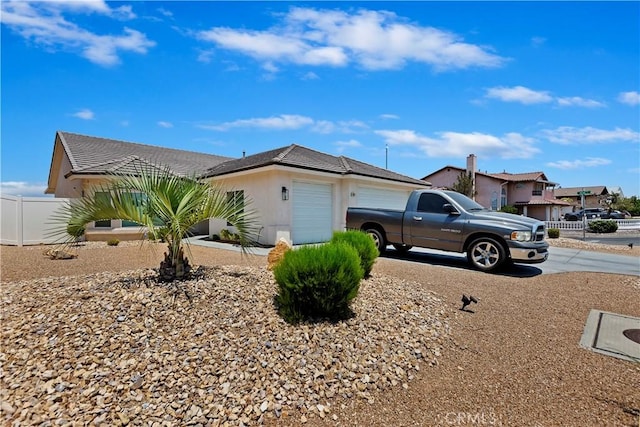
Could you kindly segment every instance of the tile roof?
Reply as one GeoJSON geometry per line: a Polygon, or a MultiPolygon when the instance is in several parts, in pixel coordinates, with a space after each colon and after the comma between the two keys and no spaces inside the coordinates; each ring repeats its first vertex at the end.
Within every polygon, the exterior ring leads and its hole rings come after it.
{"type": "Polygon", "coordinates": [[[509,173],[505,172],[499,173],[492,173],[488,175],[507,181],[548,181],[544,173],[537,171],[539,172],[515,173],[509,173]]]}
{"type": "Polygon", "coordinates": [[[72,164],[72,174],[102,174],[127,173],[135,170],[135,167],[167,167],[176,174],[185,176],[201,174],[213,165],[229,160],[231,158],[214,155],[149,145],[83,135],[59,131],[57,135],[63,145],[72,164]]]}
{"type": "Polygon", "coordinates": [[[129,142],[83,135],[68,132],[58,131],[57,136],[64,147],[72,165],[72,170],[69,174],[105,175],[133,173],[146,168],[162,168],[167,167],[174,173],[187,176],[194,175],[205,178],[218,176],[273,165],[280,165],[344,175],[357,175],[424,186],[429,186],[427,182],[406,176],[343,156],[337,157],[317,151],[295,144],[236,159],[214,155],[129,142]]]}
{"type": "Polygon", "coordinates": [[[357,175],[425,186],[429,185],[427,182],[403,175],[343,156],[336,157],[295,144],[275,149],[218,164],[205,172],[201,177],[205,178],[212,177],[273,165],[287,166],[338,174],[343,175],[357,175]]]}
{"type": "Polygon", "coordinates": [[[534,205],[544,205],[567,206],[572,206],[572,204],[559,199],[534,199],[527,201],[518,201],[513,204],[520,206],[525,205],[531,206],[534,205]]]}

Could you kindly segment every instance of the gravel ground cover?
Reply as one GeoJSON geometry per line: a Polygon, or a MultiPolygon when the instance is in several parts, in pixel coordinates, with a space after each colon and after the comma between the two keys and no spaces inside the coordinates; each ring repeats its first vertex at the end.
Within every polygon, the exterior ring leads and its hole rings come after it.
{"type": "MultiPolygon", "coordinates": [[[[71,260],[50,260],[42,255],[44,247],[0,247],[2,283],[1,418],[8,425],[140,425],[315,425],[372,426],[499,425],[535,426],[638,425],[640,414],[640,365],[604,356],[577,347],[586,318],[592,308],[635,316],[640,316],[640,278],[607,274],[565,274],[520,278],[379,258],[370,279],[364,282],[354,306],[357,316],[341,324],[321,324],[291,327],[277,317],[270,302],[276,288],[263,256],[242,257],[235,252],[192,246],[192,264],[204,266],[201,276],[185,285],[191,299],[172,288],[154,285],[149,278],[162,257],[164,245],[123,243],[113,248],[96,242],[75,248],[78,257],[71,260]],[[469,307],[473,312],[460,311],[462,293],[476,296],[480,302],[469,307]]],[[[612,251],[608,247],[572,242],[582,249],[612,251]]],[[[636,255],[633,249],[617,247],[620,253],[636,255]]]]}

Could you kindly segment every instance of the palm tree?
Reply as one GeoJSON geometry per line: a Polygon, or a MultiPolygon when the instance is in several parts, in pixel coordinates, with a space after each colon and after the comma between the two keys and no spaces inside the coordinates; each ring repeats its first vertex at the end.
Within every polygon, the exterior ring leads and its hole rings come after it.
{"type": "Polygon", "coordinates": [[[97,189],[90,195],[73,201],[55,216],[55,221],[61,225],[55,230],[59,235],[69,229],[80,228],[93,221],[116,219],[131,221],[147,228],[149,235],[162,237],[168,245],[168,250],[159,268],[159,279],[163,281],[183,280],[188,277],[191,268],[183,250],[183,238],[187,237],[191,228],[198,223],[211,218],[222,218],[236,227],[243,252],[252,242],[257,230],[255,211],[247,209],[251,202],[227,197],[226,191],[220,186],[204,183],[194,177],[178,177],[167,169],[150,169],[130,175],[123,175],[97,189]],[[102,197],[106,193],[111,197],[102,197]]]}

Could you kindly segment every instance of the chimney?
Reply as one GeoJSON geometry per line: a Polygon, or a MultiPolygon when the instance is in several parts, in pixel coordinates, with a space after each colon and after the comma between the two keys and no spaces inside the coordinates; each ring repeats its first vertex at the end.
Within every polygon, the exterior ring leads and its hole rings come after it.
{"type": "Polygon", "coordinates": [[[471,174],[472,186],[472,194],[471,198],[475,201],[476,189],[476,176],[475,176],[477,169],[477,158],[475,154],[471,154],[467,157],[467,161],[466,170],[467,174],[471,174]]]}

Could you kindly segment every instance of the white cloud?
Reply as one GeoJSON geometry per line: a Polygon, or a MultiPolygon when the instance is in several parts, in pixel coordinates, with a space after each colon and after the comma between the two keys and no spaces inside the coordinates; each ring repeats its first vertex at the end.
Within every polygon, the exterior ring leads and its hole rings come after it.
{"type": "Polygon", "coordinates": [[[335,122],[326,120],[315,120],[307,116],[283,114],[282,115],[263,118],[259,118],[241,119],[216,125],[209,125],[203,124],[197,126],[203,129],[222,131],[226,131],[233,128],[250,128],[270,130],[295,130],[303,128],[307,128],[313,132],[324,134],[337,133],[354,133],[369,129],[366,124],[357,120],[335,122]]]}
{"type": "Polygon", "coordinates": [[[38,183],[32,183],[21,181],[7,181],[5,182],[0,182],[0,193],[10,195],[23,196],[27,197],[34,196],[43,196],[47,186],[46,184],[38,183]]]}
{"type": "Polygon", "coordinates": [[[64,14],[85,13],[97,13],[117,19],[130,19],[135,17],[130,6],[123,6],[116,8],[110,8],[105,1],[72,0],[49,2],[31,2],[14,0],[1,2],[2,23],[24,38],[53,51],[67,51],[76,53],[94,63],[104,66],[113,66],[120,62],[119,54],[123,51],[145,54],[155,43],[147,38],[145,34],[133,29],[125,27],[121,35],[100,35],[80,27],[65,18],[64,14]]]}
{"type": "Polygon", "coordinates": [[[173,126],[174,125],[170,122],[164,121],[159,121],[157,122],[158,126],[159,126],[163,128],[172,128],[173,126]]]}
{"type": "Polygon", "coordinates": [[[497,157],[506,159],[513,158],[529,158],[540,151],[535,145],[534,140],[517,133],[508,133],[502,136],[497,136],[479,133],[439,132],[436,138],[421,135],[412,130],[379,130],[374,132],[383,137],[389,146],[409,146],[417,149],[429,157],[464,157],[471,153],[484,156],[497,157]]]}
{"type": "Polygon", "coordinates": [[[640,92],[634,91],[630,91],[628,92],[621,92],[617,98],[619,102],[633,106],[638,105],[640,104],[640,92]]]}
{"type": "Polygon", "coordinates": [[[616,128],[612,130],[607,130],[590,127],[579,128],[567,126],[563,126],[555,129],[542,130],[541,134],[550,141],[556,143],[565,145],[580,144],[591,144],[621,142],[640,142],[640,133],[627,128],[627,129],[616,128]]]}
{"type": "Polygon", "coordinates": [[[234,128],[255,128],[273,130],[285,130],[298,129],[303,127],[312,125],[314,121],[313,119],[305,116],[297,115],[290,115],[284,114],[279,116],[273,116],[265,118],[260,118],[242,119],[223,123],[219,125],[200,125],[199,127],[212,130],[225,131],[234,128]]]}
{"type": "Polygon", "coordinates": [[[173,17],[173,13],[170,11],[166,9],[161,7],[156,10],[162,15],[166,17],[173,17]]]}
{"type": "Polygon", "coordinates": [[[354,139],[350,139],[352,140],[344,141],[338,141],[333,144],[338,147],[337,150],[340,154],[341,153],[350,148],[358,148],[362,147],[362,144],[358,141],[354,139]]]}
{"type": "Polygon", "coordinates": [[[379,117],[384,120],[396,119],[400,119],[398,118],[400,117],[394,114],[381,114],[379,117]]]}
{"type": "Polygon", "coordinates": [[[282,20],[275,26],[267,30],[236,29],[225,27],[216,27],[198,33],[198,38],[215,44],[220,48],[238,52],[262,62],[275,62],[302,65],[343,67],[353,63],[369,70],[401,69],[408,62],[416,62],[431,65],[437,71],[475,67],[499,67],[507,60],[495,54],[488,47],[463,42],[461,37],[453,33],[431,27],[426,27],[411,23],[391,12],[381,11],[361,10],[351,13],[346,12],[293,7],[285,15],[279,15],[282,20]]]}
{"type": "Polygon", "coordinates": [[[565,98],[557,97],[556,100],[559,106],[576,106],[590,108],[597,108],[606,107],[606,104],[593,100],[580,97],[563,97],[565,98]]]}
{"type": "Polygon", "coordinates": [[[531,43],[533,47],[539,47],[546,43],[547,38],[536,36],[535,36],[531,38],[531,43]]]}
{"type": "Polygon", "coordinates": [[[514,87],[497,87],[491,88],[486,91],[485,98],[491,98],[498,99],[505,102],[518,102],[526,105],[551,102],[554,98],[546,91],[537,91],[521,86],[516,86],[514,87]]]}
{"type": "Polygon", "coordinates": [[[89,109],[83,109],[73,114],[73,116],[84,120],[93,120],[95,116],[93,111],[89,109]]]}
{"type": "Polygon", "coordinates": [[[545,164],[550,167],[555,168],[566,170],[577,169],[581,169],[606,165],[611,164],[611,160],[602,158],[587,158],[584,160],[574,160],[570,161],[566,160],[561,160],[554,162],[549,162],[545,164]]]}
{"type": "Polygon", "coordinates": [[[319,79],[319,76],[315,73],[310,71],[310,72],[305,73],[302,77],[302,80],[314,80],[319,79]]]}

